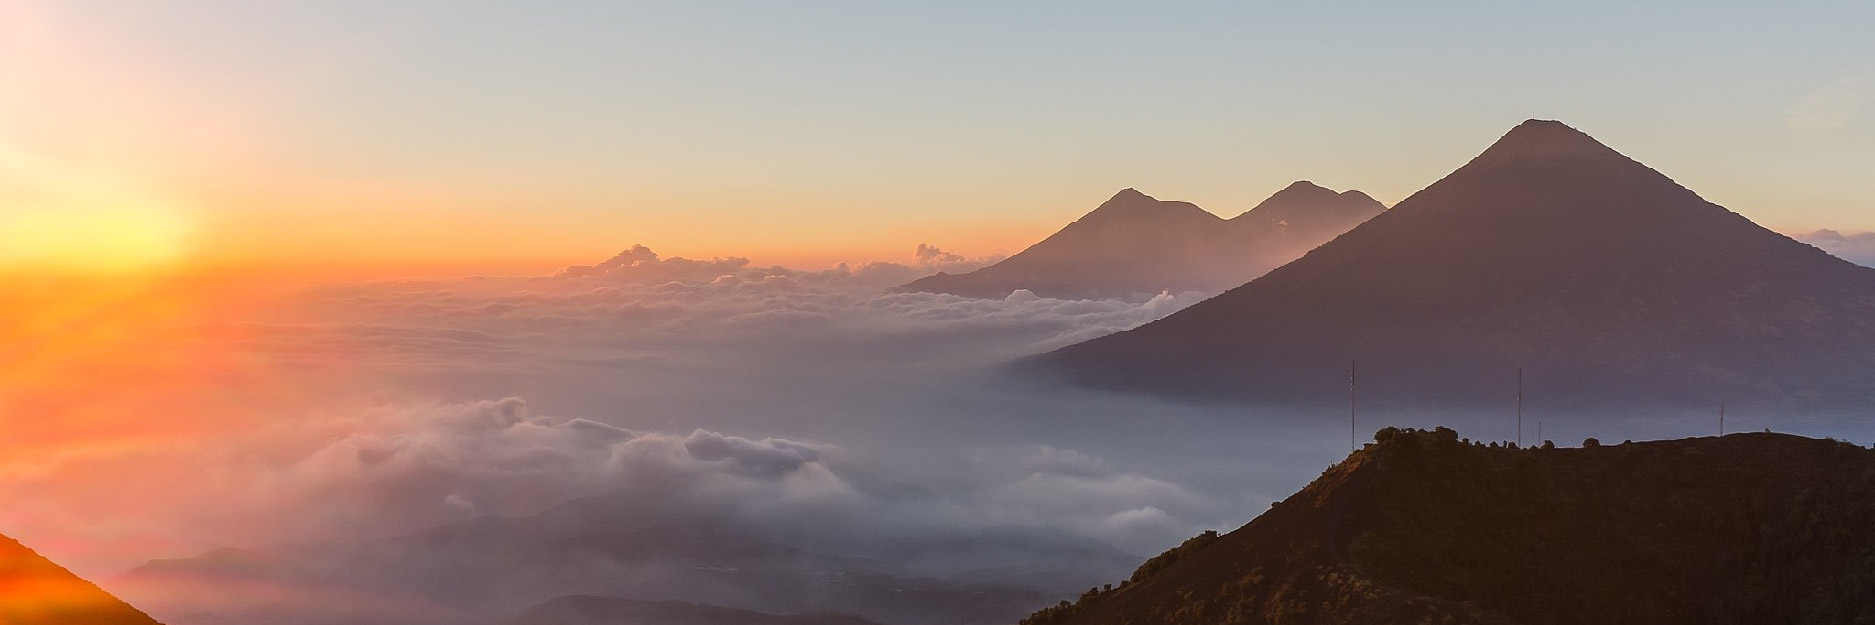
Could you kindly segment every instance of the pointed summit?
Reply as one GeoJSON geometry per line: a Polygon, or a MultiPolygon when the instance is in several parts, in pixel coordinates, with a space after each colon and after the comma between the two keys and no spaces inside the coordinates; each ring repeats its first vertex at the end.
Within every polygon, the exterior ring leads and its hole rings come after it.
{"type": "Polygon", "coordinates": [[[1260,204],[1254,217],[1226,221],[1190,203],[1159,200],[1131,188],[1121,190],[1101,205],[1044,240],[1002,262],[963,275],[937,274],[906,284],[903,289],[1002,299],[1016,289],[1026,289],[1043,296],[1065,298],[1149,297],[1160,292],[1219,291],[1236,286],[1292,259],[1384,209],[1361,193],[1339,194],[1304,181],[1296,183],[1260,204]]]}
{"type": "Polygon", "coordinates": [[[1271,196],[1266,202],[1280,198],[1284,200],[1299,200],[1311,198],[1322,198],[1339,195],[1337,193],[1307,180],[1300,180],[1289,185],[1271,196]]]}
{"type": "Polygon", "coordinates": [[[1530,119],[1513,128],[1475,159],[1472,164],[1490,164],[1521,160],[1538,160],[1562,158],[1592,158],[1602,157],[1633,163],[1630,159],[1579,130],[1557,121],[1530,119]]]}
{"type": "Polygon", "coordinates": [[[1356,204],[1365,210],[1370,210],[1368,218],[1386,208],[1364,193],[1355,190],[1337,192],[1306,180],[1301,180],[1288,185],[1243,214],[1239,218],[1254,215],[1267,215],[1282,218],[1294,215],[1269,215],[1275,213],[1356,204]]]}
{"type": "Polygon", "coordinates": [[[1332,396],[1338,383],[1345,393],[1348,361],[1355,358],[1377,381],[1363,384],[1363,401],[1442,406],[1495,404],[1503,372],[1528,368],[1534,391],[1564,402],[1639,410],[1658,405],[1704,405],[1717,396],[1778,406],[1846,406],[1875,401],[1875,387],[1853,372],[1875,370],[1875,273],[1760,227],[1570,127],[1547,120],[1523,123],[1465,166],[1325,245],[1255,281],[1140,328],[1064,348],[1030,361],[1085,384],[1191,397],[1278,402],[1332,396]]]}
{"type": "Polygon", "coordinates": [[[1201,223],[1218,220],[1217,217],[1191,203],[1158,200],[1133,188],[1127,188],[1118,192],[1105,202],[1074,223],[1089,223],[1104,220],[1116,220],[1143,227],[1155,222],[1181,221],[1192,223],[1201,223]]]}

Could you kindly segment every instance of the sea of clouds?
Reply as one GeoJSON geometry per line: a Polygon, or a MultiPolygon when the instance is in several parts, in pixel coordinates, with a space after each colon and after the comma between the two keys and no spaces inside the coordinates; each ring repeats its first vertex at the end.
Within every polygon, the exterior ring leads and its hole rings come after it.
{"type": "Polygon", "coordinates": [[[1015,528],[1065,532],[1146,556],[1205,529],[1234,527],[1305,482],[1346,450],[1345,426],[1042,385],[1009,377],[1002,365],[1013,359],[1147,323],[1203,299],[1204,293],[1163,294],[1146,300],[1055,300],[1018,290],[999,300],[899,291],[896,286],[939,270],[964,271],[983,264],[926,246],[908,263],[873,263],[812,271],[758,266],[742,258],[663,258],[643,247],[553,275],[348,283],[286,290],[239,319],[182,333],[170,350],[222,354],[266,373],[269,401],[241,402],[243,380],[209,394],[226,400],[151,407],[151,419],[188,412],[215,413],[225,427],[168,445],[86,450],[43,462],[36,473],[11,473],[0,489],[25,505],[6,517],[11,533],[52,545],[116,545],[110,553],[71,552],[80,571],[104,577],[154,558],[184,557],[215,548],[354,541],[399,535],[487,515],[526,516],[576,498],[623,496],[675,515],[726,519],[829,552],[852,552],[894,536],[1015,528]]]}

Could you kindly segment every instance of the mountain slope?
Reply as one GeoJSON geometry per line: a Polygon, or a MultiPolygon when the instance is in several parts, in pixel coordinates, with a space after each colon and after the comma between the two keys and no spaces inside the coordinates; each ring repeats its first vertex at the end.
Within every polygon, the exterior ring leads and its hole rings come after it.
{"type": "Polygon", "coordinates": [[[940,273],[904,285],[905,290],[1000,298],[1020,288],[1048,297],[1069,298],[1121,297],[1193,290],[1214,291],[1234,287],[1287,261],[1384,210],[1384,206],[1358,191],[1337,193],[1306,182],[1296,182],[1242,215],[1226,221],[1190,203],[1158,200],[1132,189],[1123,190],[1088,214],[1018,254],[989,267],[963,274],[940,273]]]}
{"type": "Polygon", "coordinates": [[[1861,623],[1875,619],[1875,524],[1875,451],[1840,442],[1766,433],[1567,449],[1514,449],[1463,442],[1443,427],[1438,432],[1383,430],[1373,444],[1237,531],[1163,557],[1121,588],[1086,595],[1077,605],[1042,611],[1025,625],[1075,625],[1101,623],[1477,623],[1510,624],[1645,623],[1861,623]]]}
{"type": "Polygon", "coordinates": [[[0,536],[0,625],[158,625],[155,620],[8,537],[0,536]]]}
{"type": "Polygon", "coordinates": [[[874,622],[855,616],[829,613],[793,615],[774,615],[738,609],[683,602],[647,601],[581,595],[556,598],[534,607],[507,621],[503,625],[878,625],[874,622]]]}
{"type": "Polygon", "coordinates": [[[1531,397],[1550,404],[1714,405],[1724,400],[1794,406],[1854,406],[1875,398],[1875,273],[1758,226],[1563,124],[1532,120],[1518,126],[1470,163],[1368,222],[1257,280],[1151,324],[1033,358],[1028,364],[1087,385],[1201,398],[1278,402],[1345,397],[1350,360],[1359,360],[1363,404],[1502,405],[1518,368],[1527,368],[1531,397]]]}

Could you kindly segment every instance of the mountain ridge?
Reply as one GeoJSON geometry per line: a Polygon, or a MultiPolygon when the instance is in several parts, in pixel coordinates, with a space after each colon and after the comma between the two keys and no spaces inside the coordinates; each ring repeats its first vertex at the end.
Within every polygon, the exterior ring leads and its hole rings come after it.
{"type": "Polygon", "coordinates": [[[1084,385],[1210,401],[1289,402],[1344,395],[1351,360],[1369,372],[1361,385],[1375,401],[1432,407],[1501,404],[1505,385],[1519,369],[1529,369],[1533,392],[1558,407],[1714,405],[1723,400],[1794,409],[1853,405],[1875,398],[1875,378],[1854,373],[1875,368],[1875,273],[1758,226],[1564,124],[1534,120],[1521,124],[1468,163],[1385,212],[1256,280],[1144,326],[1023,360],[1018,366],[1084,385]]]}
{"type": "Polygon", "coordinates": [[[1091,211],[1019,253],[993,265],[963,274],[940,273],[900,286],[900,290],[940,292],[975,297],[1001,298],[1021,288],[1043,296],[1069,299],[1150,296],[1161,292],[1217,291],[1236,286],[1295,257],[1314,246],[1385,210],[1385,206],[1358,190],[1339,193],[1299,180],[1242,214],[1226,219],[1188,202],[1159,200],[1132,188],[1123,189],[1091,211]]]}
{"type": "Polygon", "coordinates": [[[1835,623],[1875,617],[1875,538],[1860,530],[1875,520],[1875,452],[1852,444],[1769,433],[1602,445],[1590,438],[1581,448],[1517,447],[1462,440],[1455,431],[1384,428],[1371,443],[1251,522],[1228,534],[1203,536],[1149,562],[1118,588],[1092,589],[1076,603],[1043,610],[1023,622],[1027,625],[1075,625],[1097,623],[1380,623],[1427,622],[1509,625],[1527,623],[1835,623]]]}

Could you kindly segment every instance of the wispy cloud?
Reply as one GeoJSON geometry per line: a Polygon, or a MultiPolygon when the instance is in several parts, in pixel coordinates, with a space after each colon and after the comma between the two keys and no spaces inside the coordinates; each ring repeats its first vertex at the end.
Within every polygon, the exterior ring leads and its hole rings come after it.
{"type": "Polygon", "coordinates": [[[1786,127],[1796,132],[1813,133],[1839,129],[1851,125],[1875,99],[1875,70],[1861,69],[1844,73],[1831,83],[1806,95],[1791,106],[1786,112],[1785,121],[1786,127]]]}

